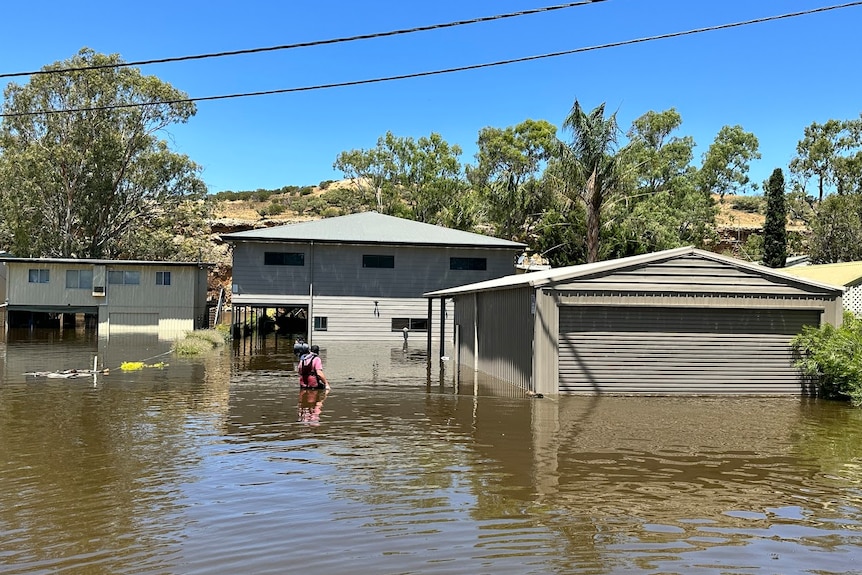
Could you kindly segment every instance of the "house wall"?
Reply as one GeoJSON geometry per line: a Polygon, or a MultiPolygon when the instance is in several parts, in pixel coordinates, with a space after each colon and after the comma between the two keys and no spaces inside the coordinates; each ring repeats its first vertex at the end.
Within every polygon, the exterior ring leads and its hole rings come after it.
{"type": "Polygon", "coordinates": [[[290,296],[306,297],[312,283],[315,296],[394,298],[421,298],[425,292],[486,280],[511,274],[514,270],[515,250],[398,246],[307,244],[270,242],[236,242],[233,257],[233,301],[238,304],[268,296],[288,296],[281,299],[283,304],[293,301],[290,296]],[[304,257],[304,266],[276,265],[264,265],[264,252],[302,253],[304,257]],[[466,257],[487,258],[487,269],[482,271],[462,270],[450,270],[450,257],[466,257]],[[394,269],[363,268],[363,255],[394,255],[394,269]]]}
{"type": "MultiPolygon", "coordinates": [[[[310,314],[312,318],[309,323],[313,326],[313,318],[326,318],[327,330],[312,330],[312,342],[321,345],[335,341],[361,341],[366,340],[387,341],[403,341],[403,329],[392,330],[392,318],[403,318],[425,320],[428,314],[428,301],[423,298],[385,298],[316,296],[310,314]]],[[[454,316],[452,302],[447,302],[445,312],[446,320],[444,345],[451,348],[454,337],[454,316]]],[[[434,300],[432,307],[431,329],[435,343],[439,341],[440,325],[440,300],[434,300]]],[[[416,329],[408,331],[408,338],[411,344],[424,344],[427,340],[427,331],[416,329]]]]}
{"type": "Polygon", "coordinates": [[[96,265],[89,263],[26,262],[7,265],[9,276],[9,303],[15,306],[50,307],[74,306],[98,309],[100,332],[107,334],[113,331],[136,331],[153,327],[154,318],[157,330],[178,332],[196,328],[196,315],[203,316],[206,296],[206,270],[195,266],[121,265],[96,265]],[[94,286],[104,285],[105,296],[94,296],[91,288],[66,288],[66,270],[94,270],[94,286]],[[108,284],[107,275],[109,271],[140,271],[140,283],[135,285],[108,284]],[[48,269],[49,283],[29,283],[29,269],[48,269]],[[156,274],[159,270],[171,272],[171,285],[156,285],[156,274]]]}

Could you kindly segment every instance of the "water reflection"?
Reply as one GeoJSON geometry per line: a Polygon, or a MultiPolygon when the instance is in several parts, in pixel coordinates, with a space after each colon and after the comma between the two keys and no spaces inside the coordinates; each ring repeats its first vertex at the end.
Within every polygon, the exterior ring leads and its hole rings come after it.
{"type": "Polygon", "coordinates": [[[113,362],[160,351],[141,342],[107,350],[97,343],[12,339],[2,355],[6,365],[0,392],[0,557],[3,573],[498,573],[853,572],[862,538],[862,413],[843,404],[793,399],[733,398],[528,398],[477,380],[456,390],[450,374],[428,373],[422,347],[340,343],[320,350],[334,391],[301,396],[293,369],[292,344],[264,340],[254,358],[234,347],[215,357],[193,360],[170,359],[167,369],[113,374],[96,384],[76,380],[26,381],[20,374],[36,365],[53,370],[97,353],[113,362]]]}

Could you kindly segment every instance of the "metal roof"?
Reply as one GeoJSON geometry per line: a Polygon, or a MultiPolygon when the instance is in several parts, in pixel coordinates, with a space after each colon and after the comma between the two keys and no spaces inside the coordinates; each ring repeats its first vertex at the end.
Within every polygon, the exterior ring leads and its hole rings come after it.
{"type": "Polygon", "coordinates": [[[525,248],[526,244],[386,215],[375,212],[363,212],[338,217],[252,230],[222,235],[222,239],[229,242],[237,241],[256,240],[264,241],[376,244],[424,245],[519,249],[525,248]]]}
{"type": "Polygon", "coordinates": [[[16,257],[15,256],[0,256],[0,262],[15,263],[24,263],[31,264],[35,263],[48,264],[79,264],[102,265],[131,265],[168,266],[184,266],[207,267],[213,267],[215,263],[198,262],[161,261],[149,260],[120,260],[85,258],[62,258],[40,257],[16,257]]]}
{"type": "Polygon", "coordinates": [[[838,286],[851,286],[862,282],[862,262],[857,261],[855,262],[845,262],[826,264],[795,266],[781,270],[788,274],[798,277],[830,284],[838,286]]]}
{"type": "Polygon", "coordinates": [[[839,294],[843,292],[843,288],[837,286],[801,278],[776,270],[689,246],[612,260],[507,276],[491,280],[425,293],[424,297],[446,297],[460,294],[526,286],[537,288],[597,274],[609,274],[622,269],[693,255],[720,262],[760,274],[833,291],[839,294]]]}

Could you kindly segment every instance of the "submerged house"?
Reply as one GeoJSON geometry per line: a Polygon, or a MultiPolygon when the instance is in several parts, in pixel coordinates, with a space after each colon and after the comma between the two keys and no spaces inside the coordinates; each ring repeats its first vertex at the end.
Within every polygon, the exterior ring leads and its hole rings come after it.
{"type": "Polygon", "coordinates": [[[454,298],[455,359],[461,380],[482,377],[543,394],[652,394],[656,395],[749,393],[767,395],[804,393],[802,377],[794,366],[790,341],[805,325],[840,324],[842,317],[842,288],[800,278],[721,255],[688,247],[614,260],[518,275],[426,293],[426,298],[454,298]]]}
{"type": "Polygon", "coordinates": [[[433,310],[423,296],[424,292],[501,277],[514,273],[515,260],[526,246],[520,243],[371,212],[364,212],[338,217],[227,234],[221,237],[233,247],[232,303],[235,319],[241,316],[240,309],[277,310],[280,317],[301,317],[304,324],[291,333],[304,333],[318,342],[355,339],[372,340],[399,340],[407,334],[418,332],[426,337],[430,332],[429,321],[445,330],[452,325],[452,315],[446,311],[444,298],[433,310]]]}
{"type": "Polygon", "coordinates": [[[81,315],[89,325],[97,326],[100,336],[132,332],[160,333],[167,336],[207,326],[207,279],[209,264],[183,262],[55,258],[22,258],[0,255],[0,261],[6,268],[6,290],[7,328],[38,325],[59,325],[81,315]]]}
{"type": "Polygon", "coordinates": [[[825,264],[807,265],[800,265],[786,268],[781,271],[793,276],[837,286],[844,286],[845,290],[842,300],[845,309],[862,318],[862,262],[856,261],[825,264]]]}

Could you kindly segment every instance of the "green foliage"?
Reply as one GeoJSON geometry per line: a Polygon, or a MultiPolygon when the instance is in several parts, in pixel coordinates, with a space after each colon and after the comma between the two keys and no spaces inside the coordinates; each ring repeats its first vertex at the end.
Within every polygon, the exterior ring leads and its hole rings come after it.
{"type": "Polygon", "coordinates": [[[181,356],[196,356],[211,351],[224,345],[230,338],[229,330],[221,329],[206,329],[187,332],[185,337],[174,344],[173,350],[176,355],[181,356]]]}
{"type": "Polygon", "coordinates": [[[106,258],[117,257],[144,258],[147,253],[160,252],[176,257],[181,243],[172,241],[177,228],[192,228],[200,221],[188,222],[181,218],[202,216],[202,210],[187,207],[203,201],[207,190],[198,175],[200,169],[188,157],[171,151],[157,135],[171,125],[188,121],[195,114],[195,104],[183,101],[187,95],[152,76],[143,76],[138,69],[118,66],[123,61],[116,55],[102,55],[85,48],[69,60],[46,66],[44,70],[76,69],[65,73],[33,75],[25,86],[11,83],[5,88],[2,110],[9,115],[0,126],[0,245],[20,256],[78,257],[106,258]],[[141,102],[166,102],[147,106],[127,107],[121,106],[141,102]],[[76,110],[49,114],[32,113],[44,110],[76,110]],[[146,245],[147,237],[159,245],[146,245]]]}
{"type": "Polygon", "coordinates": [[[797,357],[796,365],[800,370],[816,387],[818,395],[824,398],[850,400],[855,407],[862,407],[862,321],[847,311],[840,329],[827,324],[818,328],[807,326],[803,332],[793,339],[792,344],[797,357]]]}
{"type": "Polygon", "coordinates": [[[764,204],[764,198],[759,196],[735,196],[733,201],[730,204],[733,209],[754,214],[763,213],[765,209],[764,204]]]}
{"type": "Polygon", "coordinates": [[[798,142],[796,150],[797,154],[790,163],[790,170],[798,179],[804,191],[808,181],[813,179],[817,188],[819,201],[823,201],[825,194],[833,189],[840,194],[862,192],[862,117],[858,119],[843,121],[831,119],[823,124],[815,122],[805,128],[803,139],[798,142]]]}
{"type": "Polygon", "coordinates": [[[784,179],[782,169],[775,169],[766,184],[766,193],[767,209],[763,237],[763,264],[772,268],[781,268],[785,266],[787,257],[787,232],[786,228],[787,216],[784,179]]]}
{"type": "Polygon", "coordinates": [[[744,192],[749,188],[756,189],[756,185],[751,184],[748,176],[749,162],[760,157],[758,140],[754,134],[744,131],[740,125],[722,127],[712,144],[704,155],[699,175],[700,188],[707,193],[718,193],[722,198],[728,193],[744,192]]]}
{"type": "Polygon", "coordinates": [[[286,210],[286,206],[277,200],[273,200],[268,205],[263,208],[259,209],[258,212],[261,216],[273,216],[283,214],[286,210]]]}
{"type": "Polygon", "coordinates": [[[811,226],[812,234],[809,242],[810,254],[813,263],[831,263],[862,260],[862,195],[833,195],[828,196],[820,205],[816,216],[811,226]]]}
{"type": "Polygon", "coordinates": [[[764,259],[765,243],[763,234],[751,233],[747,237],[740,249],[740,254],[735,255],[742,259],[753,262],[759,262],[764,259]]]}

